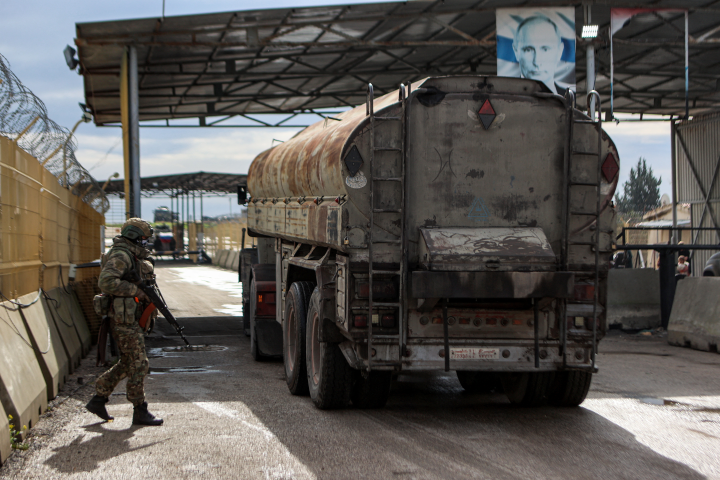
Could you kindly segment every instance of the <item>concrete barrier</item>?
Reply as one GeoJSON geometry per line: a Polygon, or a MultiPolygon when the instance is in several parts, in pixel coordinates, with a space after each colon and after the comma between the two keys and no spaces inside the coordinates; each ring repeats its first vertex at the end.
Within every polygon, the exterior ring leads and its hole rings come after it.
{"type": "Polygon", "coordinates": [[[228,254],[229,254],[229,250],[221,250],[217,252],[216,257],[217,262],[213,262],[218,266],[222,267],[227,258],[228,254]]]}
{"type": "Polygon", "coordinates": [[[239,253],[233,250],[230,250],[224,266],[224,268],[228,269],[232,269],[232,267],[233,263],[237,257],[238,254],[239,253]]]}
{"type": "Polygon", "coordinates": [[[608,327],[620,327],[624,329],[645,329],[656,328],[661,325],[659,272],[653,269],[610,269],[608,279],[607,311],[606,315],[608,327]]]}
{"type": "Polygon", "coordinates": [[[69,373],[69,360],[63,346],[61,337],[42,297],[36,302],[32,303],[38,296],[34,293],[18,298],[19,303],[32,304],[20,310],[27,330],[31,336],[36,358],[42,372],[46,384],[48,400],[55,398],[66,381],[69,373]]]}
{"type": "MultiPolygon", "coordinates": [[[[4,302],[0,308],[4,309],[3,317],[6,321],[0,322],[0,366],[0,400],[6,413],[14,417],[13,422],[20,432],[24,424],[29,428],[36,424],[40,416],[47,408],[47,391],[44,377],[38,364],[32,344],[19,309],[13,310],[14,306],[8,302],[4,302]]],[[[0,434],[7,435],[7,430],[0,434]]]]}
{"type": "Polygon", "coordinates": [[[228,265],[231,260],[232,255],[233,251],[228,249],[226,257],[225,255],[222,262],[220,265],[223,268],[227,269],[228,267],[228,265]]]}
{"type": "Polygon", "coordinates": [[[230,265],[230,269],[237,272],[239,270],[240,252],[238,251],[239,252],[234,252],[235,254],[233,258],[232,264],[230,265]]]}
{"type": "MultiPolygon", "coordinates": [[[[0,437],[0,465],[2,465],[8,458],[12,452],[12,449],[10,441],[9,435],[2,434],[0,437]]],[[[9,424],[8,418],[3,407],[0,402],[0,432],[8,432],[9,424]]]]}
{"type": "Polygon", "coordinates": [[[720,344],[720,277],[689,277],[678,282],[668,327],[668,343],[672,345],[685,346],[700,350],[717,352],[720,344]]]}
{"type": "Polygon", "coordinates": [[[79,338],[83,346],[83,357],[88,354],[93,341],[88,325],[76,294],[71,288],[66,289],[60,289],[61,293],[64,297],[73,320],[79,338]]]}
{"type": "Polygon", "coordinates": [[[47,310],[50,315],[50,319],[54,322],[61,336],[62,342],[69,360],[69,373],[73,373],[81,361],[83,348],[72,319],[68,306],[62,302],[63,298],[59,291],[60,287],[46,293],[51,300],[46,301],[47,310]]]}

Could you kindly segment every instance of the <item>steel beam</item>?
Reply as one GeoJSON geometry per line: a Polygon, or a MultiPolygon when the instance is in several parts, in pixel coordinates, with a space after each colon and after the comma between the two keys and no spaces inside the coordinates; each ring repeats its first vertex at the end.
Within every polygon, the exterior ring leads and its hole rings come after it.
{"type": "Polygon", "coordinates": [[[128,115],[129,154],[130,196],[131,196],[129,213],[130,217],[141,217],[140,157],[139,140],[139,93],[137,59],[137,49],[131,45],[128,49],[128,115]]]}

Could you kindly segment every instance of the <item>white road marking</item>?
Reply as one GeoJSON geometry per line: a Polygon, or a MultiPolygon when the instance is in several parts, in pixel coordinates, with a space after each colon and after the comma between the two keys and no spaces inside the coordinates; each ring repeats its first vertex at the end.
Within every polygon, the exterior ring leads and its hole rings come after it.
{"type": "Polygon", "coordinates": [[[306,479],[311,480],[316,478],[314,474],[295,456],[287,448],[275,435],[261,423],[245,420],[254,418],[259,421],[251,412],[239,412],[218,402],[202,401],[195,401],[193,404],[217,416],[237,420],[245,426],[263,435],[266,441],[264,458],[273,465],[261,465],[261,470],[266,480],[306,479]],[[277,453],[286,458],[284,463],[277,463],[277,453]]]}

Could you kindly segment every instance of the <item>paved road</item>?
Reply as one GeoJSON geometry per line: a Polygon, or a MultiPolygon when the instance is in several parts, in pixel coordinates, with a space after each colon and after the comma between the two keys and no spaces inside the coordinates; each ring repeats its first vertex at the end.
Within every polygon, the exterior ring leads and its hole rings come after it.
{"type": "Polygon", "coordinates": [[[280,362],[253,363],[237,317],[227,316],[227,312],[239,312],[239,291],[231,289],[236,274],[211,267],[169,266],[160,267],[161,288],[182,319],[192,343],[211,347],[208,351],[180,352],[174,350],[182,343],[165,327],[148,342],[152,373],[145,384],[152,411],[166,419],[164,427],[131,427],[131,406],[124,400],[122,383],[107,408],[117,419],[112,423],[101,423],[81,408],[92,390],[86,387],[56,410],[70,411],[63,424],[0,473],[24,478],[173,478],[346,479],[359,478],[424,479],[429,478],[531,479],[679,479],[720,478],[720,355],[667,346],[663,338],[616,334],[603,341],[598,361],[601,371],[594,380],[588,400],[578,409],[513,408],[502,395],[466,395],[453,374],[399,375],[387,408],[377,411],[321,411],[314,408],[308,398],[289,395],[280,362]]]}

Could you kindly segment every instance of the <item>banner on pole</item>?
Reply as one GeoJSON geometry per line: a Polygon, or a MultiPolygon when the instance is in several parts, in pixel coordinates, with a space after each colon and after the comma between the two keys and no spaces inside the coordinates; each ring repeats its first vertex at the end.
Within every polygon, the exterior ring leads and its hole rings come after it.
{"type": "Polygon", "coordinates": [[[517,8],[497,9],[496,14],[497,40],[497,72],[499,76],[528,78],[542,82],[554,93],[564,95],[567,88],[576,91],[575,62],[575,7],[558,7],[556,8],[517,8]]]}

